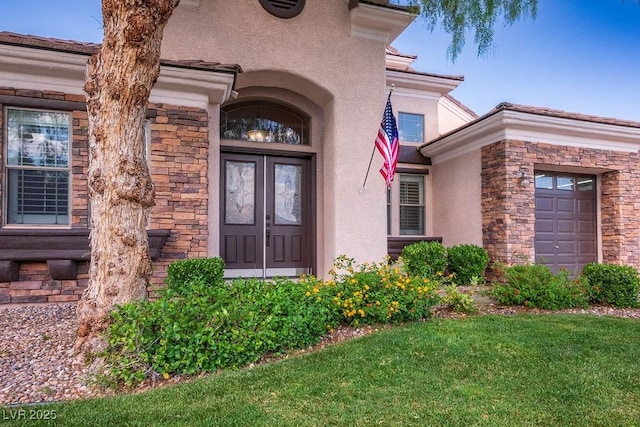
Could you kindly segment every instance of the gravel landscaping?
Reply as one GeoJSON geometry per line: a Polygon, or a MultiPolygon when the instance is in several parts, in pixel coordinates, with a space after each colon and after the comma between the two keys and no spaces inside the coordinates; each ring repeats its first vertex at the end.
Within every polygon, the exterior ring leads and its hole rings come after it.
{"type": "MultiPolygon", "coordinates": [[[[93,386],[86,365],[74,355],[73,348],[77,326],[75,315],[75,304],[54,304],[0,308],[0,405],[47,402],[108,395],[112,392],[93,386]]],[[[606,306],[595,306],[588,309],[563,310],[562,313],[579,313],[603,316],[613,316],[640,319],[640,309],[618,309],[606,306]]],[[[326,338],[317,348],[377,330],[373,328],[338,328],[332,336],[326,338]]],[[[544,310],[531,310],[520,307],[503,307],[485,302],[480,304],[481,314],[494,314],[511,315],[523,312],[536,313],[551,313],[544,310]]],[[[444,310],[436,310],[435,317],[458,317],[463,316],[444,310]]]]}

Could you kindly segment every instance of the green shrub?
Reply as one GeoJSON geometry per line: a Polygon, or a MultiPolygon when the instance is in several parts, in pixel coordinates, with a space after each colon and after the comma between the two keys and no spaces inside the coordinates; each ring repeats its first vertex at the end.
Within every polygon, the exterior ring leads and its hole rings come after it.
{"type": "Polygon", "coordinates": [[[491,292],[496,300],[503,305],[522,305],[534,308],[541,308],[554,310],[575,307],[587,307],[588,298],[586,282],[582,278],[576,279],[571,279],[566,271],[564,271],[555,276],[547,266],[536,264],[524,264],[504,268],[504,284],[494,284],[491,292]]]}
{"type": "Polygon", "coordinates": [[[306,286],[291,280],[281,279],[270,281],[255,279],[236,280],[227,286],[211,286],[201,275],[181,284],[179,289],[167,288],[157,301],[132,303],[118,307],[112,314],[112,323],[108,331],[108,347],[104,355],[109,367],[106,379],[112,383],[131,385],[151,376],[210,372],[223,368],[234,368],[255,362],[268,353],[278,353],[288,349],[301,348],[317,343],[327,331],[337,325],[333,308],[323,302],[311,301],[306,295],[306,286]]]}
{"type": "Polygon", "coordinates": [[[411,276],[415,276],[423,278],[430,278],[439,275],[443,275],[447,264],[446,250],[442,244],[438,242],[418,242],[404,247],[401,253],[402,261],[407,272],[411,276]]]}
{"type": "Polygon", "coordinates": [[[593,263],[585,266],[583,270],[582,275],[588,280],[589,286],[589,297],[591,302],[598,303],[607,303],[617,307],[637,307],[640,305],[639,301],[640,283],[637,270],[630,266],[607,264],[597,264],[593,263]]]}
{"type": "Polygon", "coordinates": [[[468,285],[475,281],[480,283],[484,282],[485,271],[489,261],[489,257],[487,253],[483,248],[473,244],[461,244],[447,248],[447,264],[449,272],[455,274],[455,282],[460,285],[468,285]]]}
{"type": "Polygon", "coordinates": [[[201,278],[211,285],[218,285],[223,283],[224,271],[224,261],[218,257],[211,257],[207,258],[192,258],[175,261],[170,264],[167,269],[167,277],[166,281],[169,287],[175,290],[179,290],[183,284],[191,283],[195,278],[201,278]]]}
{"type": "Polygon", "coordinates": [[[214,285],[222,282],[221,261],[216,259],[198,260],[194,263],[183,261],[172,264],[170,286],[162,290],[158,300],[130,303],[117,307],[112,313],[112,323],[106,334],[108,346],[103,355],[108,367],[104,379],[112,384],[132,385],[147,378],[180,374],[193,374],[243,366],[257,361],[265,355],[311,346],[339,324],[349,325],[404,322],[429,317],[433,306],[439,302],[437,291],[438,282],[428,278],[410,277],[385,263],[357,265],[351,258],[339,257],[331,273],[333,279],[324,282],[312,276],[302,276],[299,280],[279,279],[268,281],[257,279],[238,279],[223,286],[214,285]]]}
{"type": "Polygon", "coordinates": [[[451,307],[454,311],[459,313],[474,314],[478,313],[478,308],[475,303],[472,296],[464,293],[457,289],[455,285],[443,286],[444,295],[441,300],[442,304],[451,307]]]}

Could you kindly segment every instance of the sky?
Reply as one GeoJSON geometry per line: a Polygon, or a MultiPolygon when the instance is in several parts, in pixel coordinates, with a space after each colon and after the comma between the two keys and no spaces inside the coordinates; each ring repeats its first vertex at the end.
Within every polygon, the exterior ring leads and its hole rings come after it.
{"type": "MultiPolygon", "coordinates": [[[[454,64],[445,56],[451,37],[439,28],[431,32],[427,30],[425,22],[418,18],[392,45],[403,53],[419,55],[413,66],[418,71],[449,75],[464,75],[465,81],[450,94],[479,114],[485,114],[501,102],[507,102],[601,116],[640,121],[640,2],[632,0],[538,0],[538,11],[536,19],[527,18],[506,27],[500,23],[496,24],[493,47],[486,55],[478,57],[472,34],[467,35],[468,42],[454,64]]],[[[100,0],[0,0],[0,30],[41,36],[92,42],[101,42],[100,0]]]]}

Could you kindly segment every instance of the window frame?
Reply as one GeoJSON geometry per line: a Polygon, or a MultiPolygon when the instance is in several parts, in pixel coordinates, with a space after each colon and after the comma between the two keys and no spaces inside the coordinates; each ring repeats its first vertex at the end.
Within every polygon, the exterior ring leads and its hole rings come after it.
{"type": "Polygon", "coordinates": [[[427,236],[428,231],[427,194],[427,184],[426,180],[429,172],[421,170],[414,172],[398,172],[392,184],[391,189],[387,189],[387,237],[393,237],[427,236]],[[421,205],[418,206],[422,209],[422,233],[412,234],[403,234],[400,227],[401,215],[401,207],[400,182],[403,176],[411,176],[409,177],[420,179],[421,193],[421,205]]]}
{"type": "MultiPolygon", "coordinates": [[[[398,124],[399,138],[401,142],[415,144],[420,144],[424,143],[425,139],[425,114],[402,112],[398,112],[398,124]],[[421,133],[419,134],[419,138],[417,138],[418,135],[411,132],[410,136],[416,135],[417,136],[411,139],[407,139],[407,129],[410,124],[407,119],[413,117],[420,118],[421,133]]],[[[411,124],[418,122],[411,122],[411,124]]]]}
{"type": "Polygon", "coordinates": [[[2,228],[67,228],[71,227],[72,221],[72,207],[73,197],[72,190],[73,174],[72,170],[73,122],[73,116],[72,112],[53,108],[35,108],[7,105],[2,110],[3,115],[2,138],[2,160],[0,164],[2,168],[2,228]],[[12,165],[8,164],[9,156],[9,111],[31,111],[44,113],[63,114],[68,117],[67,162],[66,167],[54,166],[12,165]],[[32,222],[24,223],[10,223],[9,210],[9,174],[11,170],[19,170],[63,172],[67,174],[67,198],[66,215],[67,219],[66,223],[36,223],[32,222]]]}

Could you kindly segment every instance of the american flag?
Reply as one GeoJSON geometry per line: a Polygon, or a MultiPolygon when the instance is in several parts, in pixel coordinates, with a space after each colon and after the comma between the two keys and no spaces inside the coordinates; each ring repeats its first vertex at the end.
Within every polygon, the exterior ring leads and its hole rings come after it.
{"type": "Polygon", "coordinates": [[[398,138],[398,132],[395,118],[393,114],[390,97],[392,93],[389,93],[379,131],[375,143],[376,147],[383,157],[384,162],[380,172],[385,179],[388,189],[390,187],[393,180],[397,164],[398,158],[399,143],[398,138]]]}

